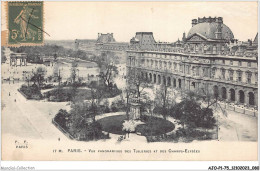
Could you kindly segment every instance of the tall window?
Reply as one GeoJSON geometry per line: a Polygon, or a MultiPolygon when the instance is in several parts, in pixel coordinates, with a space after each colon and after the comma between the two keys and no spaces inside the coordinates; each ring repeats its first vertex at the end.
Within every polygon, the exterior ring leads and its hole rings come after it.
{"type": "Polygon", "coordinates": [[[208,77],[208,68],[203,68],[203,75],[204,77],[208,77]]]}
{"type": "Polygon", "coordinates": [[[241,82],[242,80],[242,71],[238,71],[238,81],[241,82]]]}
{"type": "Polygon", "coordinates": [[[216,46],[213,46],[213,54],[216,54],[216,50],[217,50],[216,46]]]}
{"type": "Polygon", "coordinates": [[[183,72],[182,64],[180,64],[179,67],[179,71],[182,72],[183,72]]]}
{"type": "Polygon", "coordinates": [[[196,76],[199,76],[199,67],[196,67],[196,76]]]}
{"type": "Polygon", "coordinates": [[[233,76],[234,72],[233,70],[229,70],[229,76],[230,80],[233,80],[233,76]]]}
{"type": "Polygon", "coordinates": [[[206,45],[204,45],[204,51],[207,51],[208,50],[208,46],[206,45]]]}
{"type": "Polygon", "coordinates": [[[222,63],[225,64],[225,60],[223,58],[222,63]]]}
{"type": "Polygon", "coordinates": [[[216,68],[212,68],[212,78],[216,78],[215,77],[216,68]]]}
{"type": "Polygon", "coordinates": [[[199,52],[199,47],[196,43],[195,48],[196,53],[198,50],[199,52]]]}
{"type": "Polygon", "coordinates": [[[253,73],[249,72],[247,74],[247,83],[251,84],[251,80],[252,74],[253,73]]]}
{"type": "Polygon", "coordinates": [[[220,70],[222,71],[222,78],[225,79],[225,69],[220,70]]]}
{"type": "Polygon", "coordinates": [[[233,65],[233,60],[230,60],[230,65],[233,65]]]}
{"type": "Polygon", "coordinates": [[[239,61],[239,66],[242,66],[242,63],[243,62],[239,61]]]}
{"type": "Polygon", "coordinates": [[[142,59],[142,66],[145,66],[145,61],[146,60],[142,59]]]}
{"type": "Polygon", "coordinates": [[[249,64],[246,66],[251,67],[251,62],[246,63],[249,64]]]}
{"type": "Polygon", "coordinates": [[[190,74],[190,66],[188,64],[186,67],[186,73],[190,74]]]}

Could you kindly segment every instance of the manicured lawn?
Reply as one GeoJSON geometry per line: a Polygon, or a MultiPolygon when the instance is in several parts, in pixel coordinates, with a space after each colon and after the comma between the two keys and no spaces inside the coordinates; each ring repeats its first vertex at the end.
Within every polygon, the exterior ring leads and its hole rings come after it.
{"type": "Polygon", "coordinates": [[[116,116],[111,116],[103,118],[97,121],[102,125],[102,130],[103,130],[110,133],[122,135],[125,133],[122,130],[122,125],[124,120],[126,120],[126,115],[118,115],[116,116]]]}
{"type": "MultiPolygon", "coordinates": [[[[139,125],[136,128],[136,132],[140,132],[142,136],[143,135],[145,136],[150,135],[160,135],[171,131],[175,128],[174,124],[169,121],[160,118],[152,117],[151,120],[149,116],[147,120],[146,118],[145,124],[139,125]]],[[[116,116],[112,116],[100,119],[100,120],[97,121],[102,125],[102,129],[105,131],[110,133],[122,135],[125,134],[122,130],[122,124],[125,119],[126,121],[126,115],[118,115],[116,116]]]]}
{"type": "MultiPolygon", "coordinates": [[[[44,93],[46,98],[50,99],[48,100],[51,101],[56,101],[60,102],[71,101],[72,96],[72,92],[70,88],[68,87],[64,87],[66,88],[58,89],[54,89],[44,93]]],[[[91,91],[90,89],[78,88],[76,92],[76,98],[79,99],[84,100],[88,100],[92,98],[91,91]]],[[[103,97],[105,98],[109,98],[114,97],[120,94],[121,92],[121,91],[116,94],[115,93],[113,94],[110,92],[104,92],[103,97]]]]}
{"type": "Polygon", "coordinates": [[[172,131],[175,127],[175,125],[171,122],[167,120],[161,119],[163,118],[151,117],[152,118],[148,117],[147,116],[147,120],[144,122],[147,124],[138,125],[136,128],[136,132],[140,132],[142,136],[152,136],[159,135],[172,131]]]}

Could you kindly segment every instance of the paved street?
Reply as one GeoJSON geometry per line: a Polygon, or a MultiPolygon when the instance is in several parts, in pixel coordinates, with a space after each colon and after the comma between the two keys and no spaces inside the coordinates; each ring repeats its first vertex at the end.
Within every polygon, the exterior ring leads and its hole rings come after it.
{"type": "Polygon", "coordinates": [[[237,113],[233,111],[227,111],[227,117],[223,116],[223,114],[219,113],[219,121],[220,125],[219,136],[220,141],[257,141],[258,137],[258,118],[256,117],[250,116],[243,114],[237,113]]]}
{"type": "Polygon", "coordinates": [[[51,120],[60,108],[67,108],[66,103],[47,103],[43,101],[26,100],[17,90],[20,84],[10,84],[6,83],[2,85],[2,102],[4,105],[2,112],[2,134],[12,134],[16,136],[26,138],[24,137],[32,138],[57,139],[59,138],[63,139],[67,139],[51,122],[51,120]],[[10,96],[8,95],[10,91],[10,96]]]}

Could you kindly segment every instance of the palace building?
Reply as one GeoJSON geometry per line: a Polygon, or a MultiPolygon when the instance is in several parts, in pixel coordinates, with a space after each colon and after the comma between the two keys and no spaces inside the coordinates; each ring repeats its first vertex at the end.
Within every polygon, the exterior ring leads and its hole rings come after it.
{"type": "Polygon", "coordinates": [[[86,40],[80,39],[76,39],[74,45],[74,49],[77,50],[83,50],[83,51],[92,53],[98,56],[99,56],[103,53],[109,52],[113,52],[115,55],[115,56],[119,58],[120,63],[125,63],[126,55],[126,51],[129,47],[129,43],[121,42],[117,42],[114,37],[114,34],[112,33],[105,33],[107,34],[102,33],[98,33],[98,35],[97,39],[84,39],[86,40]]]}
{"type": "Polygon", "coordinates": [[[187,35],[183,33],[182,39],[173,43],[161,42],[156,42],[152,32],[137,32],[135,36],[130,41],[130,46],[127,51],[127,69],[138,69],[143,77],[155,84],[166,84],[172,88],[186,90],[209,91],[218,96],[220,100],[231,104],[255,108],[256,109],[258,105],[258,47],[257,34],[253,41],[241,42],[234,38],[232,31],[224,22],[222,17],[209,18],[203,17],[204,18],[193,19],[191,28],[187,35]]]}
{"type": "Polygon", "coordinates": [[[99,55],[102,53],[111,52],[115,54],[115,56],[119,59],[116,61],[120,61],[120,63],[125,63],[126,55],[126,51],[129,47],[129,43],[121,42],[117,42],[114,37],[112,33],[102,34],[104,33],[98,33],[98,37],[95,45],[96,49],[95,50],[96,54],[99,55]]]}

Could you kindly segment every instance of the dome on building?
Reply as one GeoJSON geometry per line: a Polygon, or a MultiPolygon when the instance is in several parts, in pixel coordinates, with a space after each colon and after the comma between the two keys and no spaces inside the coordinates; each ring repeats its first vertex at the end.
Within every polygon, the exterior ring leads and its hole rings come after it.
{"type": "MultiPolygon", "coordinates": [[[[189,37],[194,34],[197,33],[207,38],[208,39],[216,39],[216,37],[215,33],[217,32],[218,26],[219,23],[212,21],[214,22],[207,22],[207,19],[205,22],[205,20],[198,23],[196,23],[196,18],[195,20],[195,24],[193,23],[194,25],[190,30],[188,34],[188,38],[189,37]]],[[[229,27],[222,23],[221,22],[222,34],[222,38],[225,39],[234,39],[234,36],[232,32],[229,27]]]]}

